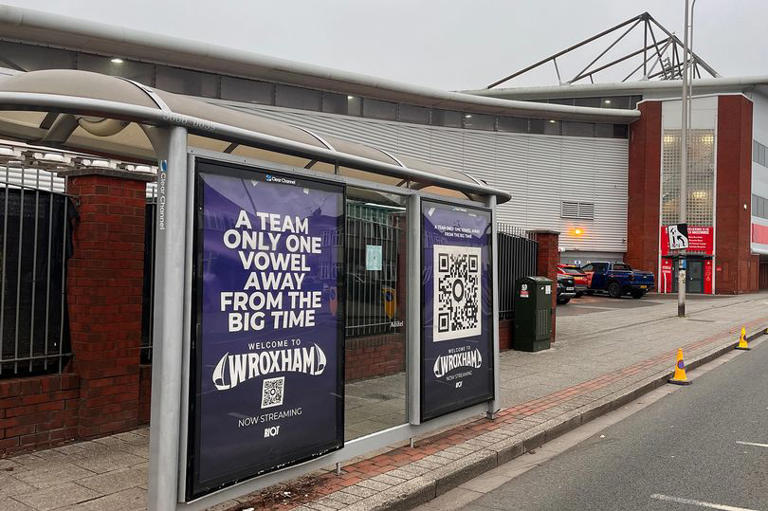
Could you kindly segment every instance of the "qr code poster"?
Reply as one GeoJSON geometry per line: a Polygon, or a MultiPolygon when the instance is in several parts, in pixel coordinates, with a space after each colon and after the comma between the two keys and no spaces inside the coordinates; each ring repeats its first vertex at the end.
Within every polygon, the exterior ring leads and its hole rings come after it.
{"type": "Polygon", "coordinates": [[[262,409],[283,405],[285,382],[285,377],[279,377],[275,378],[263,379],[261,406],[262,409]]]}
{"type": "Polygon", "coordinates": [[[433,245],[434,286],[433,317],[433,341],[437,342],[480,335],[482,330],[481,297],[481,248],[446,245],[433,245]]]}

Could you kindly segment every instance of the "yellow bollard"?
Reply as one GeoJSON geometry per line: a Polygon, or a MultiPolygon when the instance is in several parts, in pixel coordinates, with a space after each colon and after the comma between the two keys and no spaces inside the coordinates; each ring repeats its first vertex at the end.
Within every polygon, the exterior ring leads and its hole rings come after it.
{"type": "Polygon", "coordinates": [[[746,335],[745,328],[742,328],[741,331],[739,340],[738,344],[735,348],[735,349],[740,350],[749,350],[752,349],[748,347],[748,343],[746,339],[746,335]]]}
{"type": "Polygon", "coordinates": [[[676,358],[675,369],[674,374],[672,378],[667,381],[670,383],[680,385],[687,385],[691,384],[686,375],[682,349],[678,349],[676,358]]]}

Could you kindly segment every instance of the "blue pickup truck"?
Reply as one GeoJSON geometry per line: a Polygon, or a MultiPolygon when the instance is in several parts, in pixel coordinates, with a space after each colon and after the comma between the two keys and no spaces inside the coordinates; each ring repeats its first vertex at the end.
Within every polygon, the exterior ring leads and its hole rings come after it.
{"type": "Polygon", "coordinates": [[[611,297],[618,298],[628,294],[637,299],[642,298],[648,291],[654,287],[654,277],[652,273],[633,269],[628,265],[624,263],[600,262],[593,262],[581,268],[587,276],[588,282],[587,294],[593,294],[598,291],[607,292],[611,297]]]}

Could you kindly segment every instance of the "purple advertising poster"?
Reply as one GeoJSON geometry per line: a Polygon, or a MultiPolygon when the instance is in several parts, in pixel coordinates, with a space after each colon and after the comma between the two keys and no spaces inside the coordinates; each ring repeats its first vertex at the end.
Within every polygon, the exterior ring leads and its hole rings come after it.
{"type": "Polygon", "coordinates": [[[422,345],[421,419],[426,420],[482,402],[493,399],[492,301],[490,245],[491,232],[490,211],[428,201],[423,201],[422,206],[422,297],[423,308],[422,345]]]}
{"type": "Polygon", "coordinates": [[[319,456],[343,446],[343,302],[340,298],[343,257],[344,198],[343,187],[221,162],[198,160],[196,165],[194,293],[190,396],[187,496],[189,500],[250,477],[319,456]]]}

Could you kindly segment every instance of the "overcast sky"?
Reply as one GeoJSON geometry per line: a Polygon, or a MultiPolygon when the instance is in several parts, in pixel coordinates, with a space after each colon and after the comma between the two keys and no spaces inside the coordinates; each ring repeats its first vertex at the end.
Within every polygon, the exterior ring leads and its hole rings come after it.
{"type": "MultiPolygon", "coordinates": [[[[97,0],[3,0],[7,4],[253,51],[258,53],[444,89],[479,88],[596,33],[645,11],[682,38],[684,0],[454,0],[432,1],[410,0],[220,0],[215,2],[194,0],[125,0],[121,2],[97,0]]],[[[768,0],[698,0],[695,10],[694,50],[723,76],[768,75],[768,46],[765,42],[768,25],[768,0]]],[[[573,75],[612,41],[606,40],[594,49],[560,65],[564,80],[573,75]]],[[[509,84],[540,85],[555,83],[554,67],[509,84]]],[[[617,46],[616,50],[642,47],[642,31],[638,31],[633,40],[617,46]]]]}

